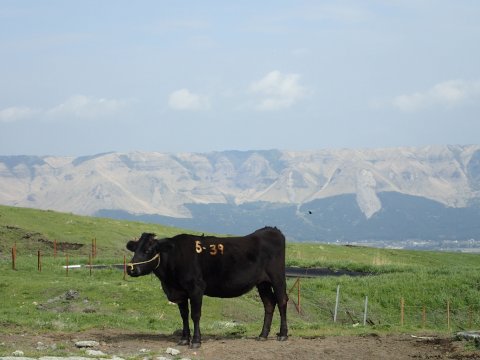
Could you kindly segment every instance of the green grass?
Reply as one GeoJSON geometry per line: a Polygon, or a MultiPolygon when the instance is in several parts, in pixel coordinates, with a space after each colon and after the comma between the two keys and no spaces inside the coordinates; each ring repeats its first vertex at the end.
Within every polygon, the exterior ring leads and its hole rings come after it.
{"type": "MultiPolygon", "coordinates": [[[[146,231],[154,232],[161,236],[169,236],[186,231],[157,225],[78,216],[54,212],[0,206],[0,332],[77,332],[93,329],[127,329],[134,332],[171,334],[182,326],[177,307],[169,304],[156,278],[149,276],[124,280],[122,271],[113,269],[90,271],[84,268],[69,271],[68,276],[63,268],[66,254],[59,250],[55,259],[51,245],[53,241],[83,244],[78,250],[68,250],[69,264],[87,264],[93,238],[97,239],[98,256],[93,263],[112,264],[123,263],[123,256],[131,256],[125,248],[126,241],[146,231]],[[17,248],[17,270],[11,270],[11,248],[15,243],[17,248]],[[75,290],[79,295],[76,299],[68,300],[61,297],[69,290],[75,290]],[[42,272],[37,271],[37,249],[42,251],[42,272]]],[[[317,336],[329,334],[376,332],[446,332],[480,326],[480,256],[473,254],[410,251],[316,244],[287,243],[287,265],[365,271],[375,275],[360,277],[327,277],[312,279],[300,279],[301,313],[297,313],[292,301],[289,307],[289,327],[293,336],[317,336]],[[332,322],[337,285],[340,285],[340,305],[337,324],[332,322]],[[363,323],[364,300],[368,296],[368,314],[369,326],[354,326],[363,323]],[[400,325],[400,302],[403,297],[405,302],[404,325],[400,325]],[[447,302],[450,307],[450,329],[447,325],[447,302]],[[424,306],[426,313],[425,321],[422,314],[424,306]]],[[[205,336],[256,336],[260,332],[263,315],[262,306],[256,291],[234,299],[205,298],[202,316],[202,330],[205,336]]],[[[290,298],[297,303],[297,286],[293,287],[296,279],[289,279],[290,298]]],[[[273,335],[278,330],[278,315],[271,330],[273,335]]]]}

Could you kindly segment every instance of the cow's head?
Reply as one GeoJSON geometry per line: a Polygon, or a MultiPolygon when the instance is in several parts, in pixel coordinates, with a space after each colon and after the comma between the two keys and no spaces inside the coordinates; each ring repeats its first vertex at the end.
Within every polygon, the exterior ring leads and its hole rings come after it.
{"type": "Polygon", "coordinates": [[[126,248],[134,253],[131,262],[127,264],[127,272],[130,276],[135,277],[145,275],[150,273],[159,267],[160,263],[160,252],[170,250],[173,246],[169,239],[157,239],[154,233],[143,233],[138,241],[128,241],[126,248]]]}

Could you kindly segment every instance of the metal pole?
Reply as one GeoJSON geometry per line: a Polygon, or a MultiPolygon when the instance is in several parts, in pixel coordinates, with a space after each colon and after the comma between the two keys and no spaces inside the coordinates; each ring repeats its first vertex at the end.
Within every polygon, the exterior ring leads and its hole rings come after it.
{"type": "Polygon", "coordinates": [[[339,299],[340,285],[337,285],[336,300],[335,308],[334,313],[334,321],[335,323],[337,319],[338,307],[339,303],[339,299]]]}

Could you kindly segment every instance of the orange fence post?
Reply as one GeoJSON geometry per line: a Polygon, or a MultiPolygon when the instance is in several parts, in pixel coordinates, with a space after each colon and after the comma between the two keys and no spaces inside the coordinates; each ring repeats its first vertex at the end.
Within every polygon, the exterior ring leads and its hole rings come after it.
{"type": "Polygon", "coordinates": [[[447,327],[449,331],[450,329],[450,300],[447,300],[447,327]]]}
{"type": "Polygon", "coordinates": [[[13,248],[12,246],[12,269],[15,270],[16,270],[16,246],[15,244],[13,248]]]}
{"type": "Polygon", "coordinates": [[[91,277],[92,274],[92,257],[90,253],[89,255],[89,273],[91,277]]]}
{"type": "Polygon", "coordinates": [[[468,328],[471,329],[472,327],[473,311],[471,306],[469,306],[468,309],[468,328]]]}
{"type": "Polygon", "coordinates": [[[404,324],[404,306],[405,304],[403,296],[401,299],[401,326],[405,325],[404,324]]]}
{"type": "Polygon", "coordinates": [[[124,270],[123,273],[123,280],[126,280],[126,255],[124,255],[123,270],[124,270]]]}
{"type": "Polygon", "coordinates": [[[297,297],[298,305],[293,299],[292,301],[294,304],[296,308],[298,313],[300,313],[300,278],[297,278],[297,279],[293,285],[288,292],[289,295],[296,286],[297,288],[297,297]]]}
{"type": "Polygon", "coordinates": [[[422,323],[424,329],[426,326],[426,307],[424,304],[422,311],[422,323]]]}
{"type": "Polygon", "coordinates": [[[96,258],[97,256],[97,240],[95,236],[94,238],[92,238],[91,246],[91,250],[92,258],[96,258]]]}
{"type": "Polygon", "coordinates": [[[298,278],[298,282],[297,287],[298,285],[297,291],[298,307],[298,313],[302,312],[301,311],[301,293],[300,278],[298,278]]]}

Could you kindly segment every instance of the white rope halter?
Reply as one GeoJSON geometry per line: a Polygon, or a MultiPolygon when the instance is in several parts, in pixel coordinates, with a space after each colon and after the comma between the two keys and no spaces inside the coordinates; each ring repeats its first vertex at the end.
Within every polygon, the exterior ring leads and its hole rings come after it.
{"type": "Polygon", "coordinates": [[[158,258],[158,262],[157,265],[154,270],[155,270],[159,267],[160,263],[160,255],[158,252],[154,257],[149,260],[141,262],[131,263],[126,264],[127,266],[128,268],[129,266],[130,271],[133,271],[135,265],[145,264],[153,261],[158,258]]]}

